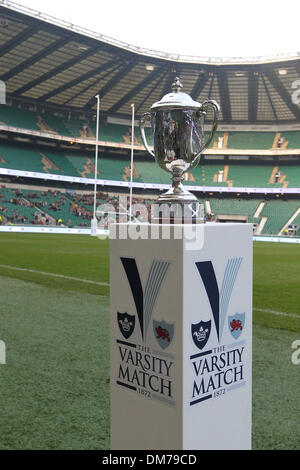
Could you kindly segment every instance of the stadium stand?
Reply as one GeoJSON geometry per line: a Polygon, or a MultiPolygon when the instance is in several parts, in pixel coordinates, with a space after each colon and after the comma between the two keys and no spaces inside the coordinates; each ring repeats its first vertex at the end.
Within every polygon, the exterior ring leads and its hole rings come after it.
{"type": "MultiPolygon", "coordinates": [[[[0,179],[13,187],[0,190],[1,216],[11,223],[56,223],[59,218],[68,226],[89,225],[92,211],[91,195],[82,195],[81,188],[92,188],[85,179],[72,194],[69,186],[57,186],[49,181],[55,176],[67,180],[85,178],[92,181],[95,175],[96,93],[101,96],[101,105],[99,135],[100,149],[97,175],[107,192],[99,201],[110,200],[114,202],[116,186],[130,182],[131,102],[136,104],[136,120],[156,101],[169,92],[178,64],[169,57],[172,73],[166,70],[165,61],[156,56],[151,70],[145,66],[144,58],[135,52],[107,44],[90,37],[87,48],[80,34],[65,30],[66,38],[70,33],[77,41],[75,49],[70,48],[67,41],[59,46],[61,64],[52,64],[49,44],[41,45],[41,54],[30,54],[31,35],[29,26],[33,20],[42,31],[46,26],[41,20],[18,13],[15,19],[13,9],[10,17],[11,26],[27,25],[28,38],[19,36],[14,40],[12,28],[6,30],[9,37],[3,37],[3,47],[8,49],[0,78],[7,83],[7,104],[0,104],[0,179]],[[37,186],[50,185],[44,190],[26,188],[32,175],[18,174],[22,172],[42,173],[34,182],[37,186]],[[22,178],[22,194],[15,195],[16,177],[22,178]],[[28,59],[20,63],[19,44],[28,52],[28,59]],[[32,58],[35,75],[30,77],[32,58]],[[120,70],[115,64],[126,63],[120,70]],[[9,177],[6,170],[14,170],[9,177]]],[[[186,92],[201,103],[208,95],[221,104],[221,119],[219,127],[204,157],[196,168],[184,176],[184,185],[196,188],[198,198],[205,201],[207,212],[219,217],[241,217],[255,224],[261,234],[278,234],[296,212],[300,201],[294,198],[300,187],[300,110],[290,103],[290,78],[299,72],[299,57],[284,63],[285,74],[278,75],[278,63],[254,64],[241,75],[233,74],[232,64],[200,64],[203,75],[199,76],[199,64],[180,62],[180,75],[186,92]],[[265,198],[274,188],[274,200],[265,198]],[[282,193],[291,195],[286,202],[281,197],[282,193]],[[227,82],[230,86],[225,93],[222,84],[227,82]],[[239,88],[244,79],[249,86],[239,88]],[[262,79],[267,84],[262,87],[262,79]]],[[[136,121],[134,140],[135,148],[133,174],[133,182],[143,185],[170,184],[171,175],[159,168],[143,147],[136,121]]],[[[57,30],[49,21],[46,29],[60,42],[57,30]]],[[[148,144],[152,145],[151,128],[145,127],[148,144]]],[[[211,125],[207,114],[206,132],[211,125]]],[[[299,216],[295,216],[294,225],[299,221],[299,216]]],[[[154,188],[152,194],[157,194],[158,189],[154,188]]]]}
{"type": "MultiPolygon", "coordinates": [[[[47,188],[38,190],[32,189],[26,186],[14,188],[13,186],[8,188],[3,185],[0,189],[0,214],[3,218],[2,222],[17,225],[57,225],[61,218],[61,225],[71,227],[89,227],[93,212],[93,191],[79,191],[51,188],[47,188]]],[[[249,222],[259,226],[260,221],[264,220],[261,235],[278,235],[291,216],[300,208],[300,203],[298,199],[285,201],[280,199],[268,200],[255,198],[247,199],[235,197],[228,198],[212,197],[199,197],[200,202],[204,202],[208,220],[231,220],[237,216],[237,221],[249,222]],[[254,217],[261,203],[263,207],[258,217],[254,217]]],[[[118,212],[119,197],[122,193],[114,192],[97,192],[97,205],[107,203],[114,205],[116,212],[118,212]]],[[[133,203],[144,203],[148,208],[153,201],[153,197],[138,195],[134,195],[133,203]]],[[[293,221],[294,225],[300,225],[300,214],[293,221]]],[[[295,235],[300,235],[298,229],[295,235]]]]}
{"type": "Polygon", "coordinates": [[[253,187],[266,187],[269,185],[270,177],[273,167],[272,165],[265,165],[261,164],[261,165],[234,164],[229,166],[228,177],[228,186],[253,187]]]}
{"type": "Polygon", "coordinates": [[[293,225],[297,225],[299,227],[296,230],[296,235],[299,236],[300,236],[300,213],[293,221],[293,225]]]}
{"type": "MultiPolygon", "coordinates": [[[[19,225],[60,225],[59,221],[61,218],[61,225],[71,227],[90,226],[90,221],[93,215],[93,203],[94,193],[53,188],[46,188],[42,190],[31,189],[26,186],[16,188],[12,187],[7,188],[4,184],[0,189],[0,214],[8,224],[19,225]]],[[[116,213],[118,211],[119,197],[119,193],[110,193],[97,191],[97,207],[101,204],[111,204],[115,206],[116,213]]],[[[140,196],[136,196],[132,199],[135,204],[142,203],[148,205],[154,200],[140,196]]],[[[129,200],[128,199],[126,209],[128,209],[129,200]]]]}
{"type": "Polygon", "coordinates": [[[213,214],[236,215],[245,215],[250,217],[254,217],[253,216],[261,200],[251,199],[252,200],[234,199],[219,199],[215,198],[210,200],[211,207],[213,214]]]}
{"type": "MultiPolygon", "coordinates": [[[[225,164],[206,161],[201,163],[186,176],[185,185],[226,187],[279,188],[300,188],[300,165],[296,164],[252,163],[245,162],[241,163],[230,162],[225,164]],[[221,180],[217,179],[221,173],[221,180]]],[[[93,178],[95,173],[94,160],[94,154],[90,151],[81,152],[51,149],[47,148],[22,146],[9,143],[0,143],[0,167],[4,168],[78,177],[93,178]]],[[[105,153],[99,156],[98,171],[98,177],[105,180],[126,181],[130,180],[130,157],[121,157],[116,154],[109,154],[105,153]]],[[[147,183],[151,182],[165,184],[170,184],[170,174],[160,169],[151,157],[143,158],[135,155],[134,166],[134,181],[147,183]]]]}
{"type": "Polygon", "coordinates": [[[11,126],[33,130],[40,130],[40,129],[37,123],[37,115],[35,112],[27,111],[13,107],[7,106],[2,104],[0,107],[0,124],[5,124],[11,126]]]}
{"type": "Polygon", "coordinates": [[[283,179],[280,183],[284,182],[283,183],[285,187],[292,187],[299,188],[300,184],[300,165],[288,165],[280,164],[278,167],[278,171],[282,173],[282,177],[283,179]]]}
{"type": "Polygon", "coordinates": [[[31,171],[40,172],[44,172],[44,166],[42,163],[42,155],[36,150],[28,148],[13,145],[5,144],[1,143],[0,148],[0,154],[2,161],[1,166],[6,168],[31,171]]]}
{"type": "Polygon", "coordinates": [[[52,221],[46,218],[41,211],[38,210],[37,207],[28,200],[24,198],[23,193],[19,190],[15,190],[4,188],[0,188],[0,213],[6,223],[10,224],[33,225],[41,222],[39,221],[43,219],[42,223],[49,223],[52,221]]]}
{"type": "Polygon", "coordinates": [[[244,149],[268,149],[272,148],[273,142],[275,137],[275,133],[273,132],[230,132],[228,138],[227,148],[244,149]]]}
{"type": "Polygon", "coordinates": [[[277,235],[280,231],[284,225],[295,211],[300,207],[299,200],[290,200],[286,201],[278,200],[274,200],[272,201],[268,201],[265,205],[262,212],[261,211],[261,216],[266,216],[267,219],[262,232],[264,234],[272,234],[277,235]]]}
{"type": "MultiPolygon", "coordinates": [[[[251,161],[234,161],[229,158],[216,161],[212,158],[203,160],[194,170],[186,175],[184,184],[188,186],[203,186],[216,187],[217,192],[224,188],[300,188],[300,165],[298,160],[288,161],[284,158],[277,160],[266,160],[262,157],[251,161]]],[[[26,195],[18,198],[10,189],[2,189],[0,193],[2,222],[17,224],[57,224],[60,218],[63,225],[71,227],[82,226],[89,226],[92,215],[92,207],[91,196],[86,196],[85,202],[79,194],[66,191],[55,193],[50,189],[45,192],[37,191],[25,191],[26,195]]],[[[24,143],[0,140],[0,167],[10,169],[37,172],[47,175],[60,175],[94,179],[95,169],[93,148],[72,149],[49,146],[46,140],[43,145],[34,143],[24,143]]],[[[213,216],[224,220],[233,216],[241,217],[259,227],[259,234],[278,234],[300,205],[298,200],[289,201],[275,200],[232,198],[228,199],[211,197],[206,202],[213,216]],[[258,217],[254,217],[257,208],[263,201],[263,208],[258,217]]],[[[94,139],[95,131],[95,123],[93,119],[64,118],[55,114],[41,113],[5,106],[0,106],[0,123],[20,128],[43,131],[58,136],[81,137],[94,139]]],[[[257,149],[300,148],[299,132],[288,131],[283,133],[267,132],[218,132],[209,148],[215,149],[257,149]]],[[[109,181],[130,181],[130,154],[121,156],[114,152],[108,153],[103,146],[98,163],[98,178],[109,181]]],[[[171,175],[159,168],[155,161],[136,152],[134,162],[133,181],[143,183],[170,184],[171,175]]],[[[127,144],[131,142],[130,127],[126,125],[106,123],[102,122],[100,128],[100,139],[113,145],[127,144]]],[[[146,128],[147,140],[151,143],[151,130],[146,128]]],[[[109,200],[116,202],[107,194],[103,200],[99,199],[100,203],[109,200]]],[[[141,144],[138,131],[134,143],[141,144]]],[[[299,215],[293,223],[299,222],[299,215]]],[[[299,235],[299,228],[295,234],[299,235]]]]}
{"type": "Polygon", "coordinates": [[[286,147],[284,148],[289,148],[293,149],[300,148],[300,132],[298,131],[285,131],[281,133],[281,137],[285,140],[283,141],[286,142],[286,147]]]}
{"type": "MultiPolygon", "coordinates": [[[[21,109],[5,105],[0,105],[0,125],[2,124],[23,129],[38,131],[54,134],[58,136],[65,136],[70,138],[74,138],[78,137],[95,139],[96,129],[95,118],[85,119],[77,119],[73,117],[63,117],[47,113],[40,113],[21,109]]],[[[99,133],[99,140],[115,143],[125,143],[130,144],[131,140],[131,125],[110,124],[105,122],[101,122],[99,133]]],[[[135,145],[141,145],[141,141],[137,127],[135,130],[135,145]]],[[[152,143],[152,137],[150,129],[146,127],[146,132],[147,138],[150,144],[152,143]]]]}
{"type": "MultiPolygon", "coordinates": [[[[0,124],[31,130],[41,131],[71,138],[81,137],[94,139],[96,134],[95,125],[95,116],[85,119],[78,119],[72,116],[65,117],[43,112],[31,111],[5,105],[1,105],[0,110],[0,124]]],[[[281,132],[270,131],[266,132],[262,131],[232,131],[222,132],[218,131],[215,136],[209,147],[215,149],[234,149],[241,150],[250,149],[254,150],[283,149],[300,149],[300,131],[285,131],[281,132]]],[[[99,139],[103,141],[118,143],[130,143],[131,126],[128,124],[113,124],[102,121],[100,125],[99,134],[99,139]]],[[[141,145],[142,143],[137,126],[135,129],[135,144],[141,145]]],[[[146,126],[145,130],[148,142],[152,145],[152,137],[150,128],[146,126]]]]}

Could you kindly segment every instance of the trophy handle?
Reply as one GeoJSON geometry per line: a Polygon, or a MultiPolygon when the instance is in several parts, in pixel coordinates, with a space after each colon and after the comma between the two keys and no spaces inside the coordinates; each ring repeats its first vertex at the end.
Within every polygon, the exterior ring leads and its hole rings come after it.
{"type": "Polygon", "coordinates": [[[205,100],[202,104],[202,105],[199,111],[201,113],[203,113],[204,117],[209,107],[212,107],[214,112],[214,118],[212,130],[209,136],[209,137],[205,143],[202,147],[198,155],[202,153],[208,146],[211,142],[214,136],[218,126],[219,121],[220,107],[218,103],[214,100],[205,100]]]}
{"type": "Polygon", "coordinates": [[[146,149],[150,154],[152,156],[155,158],[155,155],[150,148],[147,142],[144,129],[146,122],[150,122],[151,120],[151,114],[149,113],[144,113],[141,118],[139,128],[140,126],[140,131],[143,144],[146,149]]]}

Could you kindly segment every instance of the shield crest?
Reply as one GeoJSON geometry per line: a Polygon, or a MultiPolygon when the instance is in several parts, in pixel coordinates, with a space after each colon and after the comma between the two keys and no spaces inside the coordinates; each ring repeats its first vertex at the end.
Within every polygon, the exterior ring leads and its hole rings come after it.
{"type": "Polygon", "coordinates": [[[195,345],[201,350],[203,349],[207,342],[209,338],[211,330],[211,320],[207,321],[208,322],[200,321],[200,322],[196,324],[192,324],[191,329],[192,337],[195,345]]]}
{"type": "Polygon", "coordinates": [[[159,345],[162,349],[166,349],[171,343],[173,339],[174,333],[174,324],[169,324],[164,321],[159,322],[155,320],[153,320],[153,327],[154,335],[159,345]]]}
{"type": "Polygon", "coordinates": [[[245,324],[245,313],[236,313],[235,315],[231,316],[228,317],[228,322],[229,330],[231,334],[235,339],[239,338],[239,337],[243,331],[245,324]]]}
{"type": "Polygon", "coordinates": [[[127,312],[123,313],[117,312],[118,322],[119,327],[121,332],[125,339],[128,339],[132,334],[134,330],[135,324],[135,316],[133,315],[129,315],[127,312]]]}

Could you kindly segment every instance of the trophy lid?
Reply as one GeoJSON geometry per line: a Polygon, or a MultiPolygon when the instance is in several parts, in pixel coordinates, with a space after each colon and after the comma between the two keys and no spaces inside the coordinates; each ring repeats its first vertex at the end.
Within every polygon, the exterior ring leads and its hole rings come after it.
{"type": "Polygon", "coordinates": [[[201,103],[194,101],[191,96],[185,93],[181,92],[183,86],[179,78],[180,77],[176,77],[174,82],[172,85],[172,92],[167,94],[159,101],[155,103],[151,106],[151,111],[167,110],[176,109],[190,109],[197,110],[201,107],[201,103]]]}

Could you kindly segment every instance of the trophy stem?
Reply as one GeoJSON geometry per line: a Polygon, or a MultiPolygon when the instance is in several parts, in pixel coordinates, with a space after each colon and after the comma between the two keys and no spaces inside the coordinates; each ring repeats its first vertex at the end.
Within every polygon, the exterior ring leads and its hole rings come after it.
{"type": "Polygon", "coordinates": [[[182,184],[181,184],[183,180],[183,173],[181,169],[177,167],[175,167],[173,168],[172,177],[172,186],[173,188],[177,188],[179,189],[182,184]]]}
{"type": "Polygon", "coordinates": [[[173,168],[172,175],[172,187],[158,198],[156,203],[152,205],[152,223],[193,223],[191,224],[200,223],[205,223],[204,212],[204,205],[199,202],[195,195],[186,190],[182,183],[183,179],[183,171],[178,168],[173,168]]]}
{"type": "Polygon", "coordinates": [[[157,201],[162,203],[167,202],[172,203],[187,203],[198,202],[197,198],[193,194],[186,190],[182,183],[183,179],[183,173],[182,169],[177,167],[173,167],[172,172],[172,187],[165,193],[160,196],[157,201]]]}

